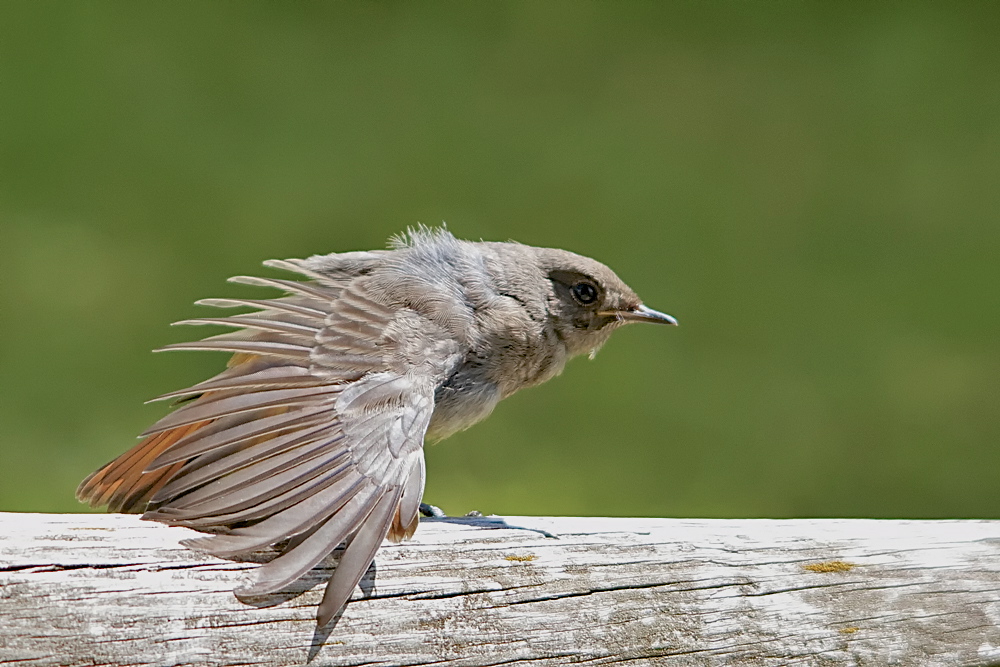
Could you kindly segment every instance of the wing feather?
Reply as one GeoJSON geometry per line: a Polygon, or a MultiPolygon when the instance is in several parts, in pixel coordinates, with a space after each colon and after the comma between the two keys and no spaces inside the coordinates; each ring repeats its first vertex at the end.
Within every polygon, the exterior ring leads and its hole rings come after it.
{"type": "Polygon", "coordinates": [[[200,548],[217,555],[234,555],[250,552],[278,542],[290,536],[300,534],[323,521],[342,507],[361,490],[365,480],[357,475],[341,474],[330,477],[329,482],[308,496],[290,504],[266,518],[252,525],[237,528],[226,534],[196,539],[200,548]]]}
{"type": "Polygon", "coordinates": [[[222,374],[210,380],[194,385],[189,388],[166,393],[147,402],[155,402],[202,394],[211,391],[227,389],[264,388],[278,388],[298,386],[316,386],[321,384],[315,377],[311,376],[305,367],[293,366],[271,366],[258,371],[242,373],[234,376],[222,374]]]}
{"type": "Polygon", "coordinates": [[[282,343],[267,341],[207,340],[168,344],[154,351],[181,350],[224,351],[257,355],[269,355],[283,358],[300,359],[308,359],[311,351],[310,346],[293,343],[282,343]]]}
{"type": "Polygon", "coordinates": [[[423,455],[416,455],[404,482],[398,509],[387,536],[390,541],[397,542],[410,538],[414,533],[419,522],[419,507],[423,495],[425,480],[425,464],[423,455]]]}
{"type": "Polygon", "coordinates": [[[194,304],[221,308],[246,307],[260,308],[269,311],[280,311],[310,318],[322,318],[329,314],[329,310],[323,308],[323,304],[314,300],[309,300],[307,305],[299,300],[281,299],[261,300],[226,298],[209,298],[196,301],[194,304]]]}
{"type": "Polygon", "coordinates": [[[213,451],[226,451],[255,439],[268,439],[284,434],[290,429],[295,429],[321,421],[325,422],[329,419],[327,406],[320,405],[251,419],[246,415],[218,419],[208,426],[196,431],[178,441],[149,464],[148,469],[155,469],[160,467],[190,460],[213,451]]]}
{"type": "Polygon", "coordinates": [[[162,487],[153,499],[153,503],[163,503],[182,494],[235,471],[245,468],[274,456],[329,428],[326,422],[312,423],[310,427],[300,428],[279,436],[270,437],[259,444],[233,452],[209,461],[204,457],[200,457],[190,462],[172,478],[170,482],[162,487]]]}
{"type": "MultiPolygon", "coordinates": [[[[344,462],[339,467],[325,470],[310,479],[289,487],[265,500],[246,504],[241,507],[230,507],[228,512],[204,515],[199,514],[196,518],[186,519],[174,518],[177,512],[164,511],[158,520],[174,525],[180,525],[197,529],[224,527],[223,533],[228,534],[244,526],[229,527],[238,524],[243,524],[247,522],[261,522],[299,503],[342,479],[351,473],[350,463],[344,462]]],[[[276,536],[273,541],[279,541],[283,536],[276,536]]],[[[219,555],[226,556],[231,554],[224,553],[219,555]]],[[[330,511],[337,510],[335,505],[330,511]]]]}
{"type": "Polygon", "coordinates": [[[369,483],[366,487],[353,495],[347,503],[327,519],[307,538],[291,550],[257,569],[257,580],[253,585],[240,592],[247,595],[258,595],[270,593],[280,590],[306,573],[327,556],[364,522],[380,498],[380,494],[377,485],[369,483]]]}
{"type": "MultiPolygon", "coordinates": [[[[172,517],[188,519],[203,517],[245,509],[266,501],[300,485],[305,484],[332,466],[341,462],[347,452],[333,446],[330,438],[315,439],[304,436],[305,446],[292,449],[256,462],[220,477],[193,490],[170,499],[154,511],[161,514],[169,510],[172,517]],[[314,461],[321,456],[321,462],[314,461]]],[[[148,518],[156,518],[152,512],[148,518]]]]}
{"type": "Polygon", "coordinates": [[[202,421],[218,419],[223,417],[250,411],[295,406],[311,406],[332,399],[340,390],[340,386],[321,385],[286,389],[269,389],[260,391],[239,393],[229,392],[206,395],[204,399],[187,404],[171,412],[142,435],[147,435],[202,421]]]}
{"type": "Polygon", "coordinates": [[[254,307],[254,313],[186,320],[181,324],[220,325],[238,329],[195,342],[171,344],[162,349],[224,350],[235,353],[227,370],[190,388],[165,394],[158,399],[188,398],[149,429],[142,444],[86,479],[79,494],[86,500],[133,507],[150,501],[144,518],[212,533],[184,544],[221,556],[238,556],[270,545],[285,544],[283,553],[257,570],[257,582],[244,592],[255,595],[279,590],[307,572],[346,540],[348,544],[325,593],[318,618],[331,619],[347,601],[386,535],[395,541],[411,536],[416,528],[425,475],[422,444],[434,407],[434,392],[465,356],[441,325],[399,304],[405,300],[374,293],[370,276],[379,254],[354,259],[366,267],[353,278],[334,267],[329,276],[298,261],[269,261],[270,266],[300,273],[308,282],[238,276],[234,282],[281,289],[288,295],[271,300],[207,299],[198,303],[214,307],[254,307]]]}
{"type": "Polygon", "coordinates": [[[234,327],[273,332],[300,339],[307,343],[311,343],[320,329],[309,325],[291,321],[282,321],[248,316],[238,315],[229,317],[205,318],[197,318],[178,321],[172,324],[176,326],[188,325],[195,326],[205,326],[203,325],[234,327]]]}
{"type": "MultiPolygon", "coordinates": [[[[331,274],[329,267],[325,273],[314,270],[306,265],[303,260],[291,259],[287,260],[265,260],[262,265],[272,268],[283,270],[304,276],[328,287],[340,288],[358,276],[360,272],[355,271],[337,276],[331,274]]],[[[344,256],[343,252],[340,257],[344,256]]]]}
{"type": "Polygon", "coordinates": [[[318,625],[322,627],[329,623],[333,618],[348,601],[353,590],[358,584],[373,561],[376,552],[389,529],[389,525],[398,503],[402,491],[397,487],[394,491],[385,493],[379,500],[354,537],[350,539],[333,575],[329,581],[318,609],[317,618],[318,625]]]}
{"type": "Polygon", "coordinates": [[[228,279],[228,282],[256,286],[276,288],[283,291],[298,294],[308,298],[312,298],[322,301],[328,301],[331,296],[330,290],[325,287],[319,286],[314,283],[267,278],[252,276],[235,276],[228,279]]]}

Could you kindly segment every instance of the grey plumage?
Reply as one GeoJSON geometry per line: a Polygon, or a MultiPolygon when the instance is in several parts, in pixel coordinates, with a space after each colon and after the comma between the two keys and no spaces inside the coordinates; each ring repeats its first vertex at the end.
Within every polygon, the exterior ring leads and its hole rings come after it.
{"type": "Polygon", "coordinates": [[[139,445],[85,479],[78,491],[79,499],[117,511],[144,511],[144,518],[209,532],[184,544],[225,558],[279,544],[283,553],[257,570],[257,581],[243,593],[262,594],[280,590],[306,573],[343,542],[347,545],[319,607],[318,621],[324,625],[344,606],[384,539],[402,540],[414,534],[424,485],[423,441],[446,437],[486,417],[501,398],[556,376],[570,357],[598,350],[615,328],[631,320],[676,324],[672,318],[649,309],[607,266],[569,252],[515,244],[459,241],[444,230],[422,229],[393,240],[389,250],[333,254],[301,260],[269,261],[266,266],[299,274],[305,281],[237,276],[232,282],[279,289],[286,295],[273,299],[205,299],[202,306],[254,308],[255,312],[187,320],[179,324],[229,326],[236,330],[194,342],[169,345],[163,349],[218,350],[233,353],[227,369],[208,381],[159,397],[183,402],[145,432],[139,445]]]}

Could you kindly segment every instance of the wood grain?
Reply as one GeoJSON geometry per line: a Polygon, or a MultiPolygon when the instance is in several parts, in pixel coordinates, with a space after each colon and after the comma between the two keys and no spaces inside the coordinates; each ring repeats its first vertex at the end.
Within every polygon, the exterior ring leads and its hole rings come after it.
{"type": "Polygon", "coordinates": [[[317,633],[313,614],[335,556],[294,589],[263,599],[238,600],[232,592],[257,565],[205,556],[176,545],[192,533],[121,515],[53,515],[0,513],[0,665],[302,665],[460,665],[606,663],[689,665],[1000,665],[1000,521],[774,520],[709,520],[504,517],[423,520],[414,541],[384,546],[353,600],[333,627],[317,633]]]}

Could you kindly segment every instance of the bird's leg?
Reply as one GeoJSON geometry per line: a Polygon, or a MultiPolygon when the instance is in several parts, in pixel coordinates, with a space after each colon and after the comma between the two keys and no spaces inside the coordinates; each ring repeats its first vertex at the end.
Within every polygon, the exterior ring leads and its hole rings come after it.
{"type": "MultiPolygon", "coordinates": [[[[421,502],[419,506],[419,511],[424,517],[433,518],[440,518],[447,517],[443,510],[442,510],[436,506],[421,502]]],[[[463,516],[467,518],[480,518],[484,516],[479,510],[472,510],[463,516]]]]}
{"type": "Polygon", "coordinates": [[[424,517],[433,518],[445,518],[455,523],[475,526],[481,528],[492,529],[507,528],[532,531],[540,534],[548,538],[558,539],[559,536],[539,528],[532,528],[507,524],[503,518],[494,515],[486,516],[476,510],[471,511],[461,517],[449,517],[438,507],[422,502],[419,506],[419,511],[424,517]],[[479,519],[482,521],[465,522],[469,519],[479,519]]]}
{"type": "Polygon", "coordinates": [[[421,502],[419,506],[419,512],[426,517],[440,518],[448,516],[441,509],[436,506],[421,502]]]}

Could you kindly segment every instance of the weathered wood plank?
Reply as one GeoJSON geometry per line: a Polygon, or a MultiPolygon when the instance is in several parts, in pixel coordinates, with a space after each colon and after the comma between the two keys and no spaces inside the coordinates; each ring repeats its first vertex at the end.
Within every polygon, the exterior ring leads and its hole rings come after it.
{"type": "Polygon", "coordinates": [[[775,520],[688,520],[507,517],[475,520],[426,520],[411,543],[384,546],[356,598],[331,630],[317,634],[313,617],[328,570],[317,569],[301,587],[280,596],[241,602],[230,592],[256,565],[199,555],[176,545],[191,532],[119,515],[0,514],[0,662],[34,665],[296,664],[351,665],[487,665],[536,661],[543,664],[633,662],[678,665],[1000,665],[1000,521],[775,520]]]}

